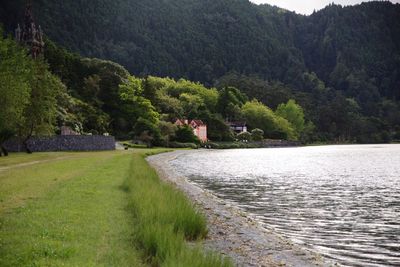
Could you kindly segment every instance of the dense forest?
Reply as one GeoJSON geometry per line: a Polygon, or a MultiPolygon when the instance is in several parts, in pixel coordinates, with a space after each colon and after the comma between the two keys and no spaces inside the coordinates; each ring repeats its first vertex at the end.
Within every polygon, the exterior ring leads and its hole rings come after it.
{"type": "MultiPolygon", "coordinates": [[[[131,126],[124,117],[126,113],[118,102],[108,100],[120,97],[117,89],[104,81],[117,84],[129,76],[128,71],[136,76],[140,83],[139,87],[158,113],[163,114],[158,97],[164,102],[171,103],[182,96],[170,94],[169,87],[185,87],[184,82],[196,86],[187,80],[197,81],[222,95],[228,87],[250,100],[239,104],[240,114],[223,114],[224,110],[213,110],[216,106],[207,104],[207,109],[202,108],[202,101],[198,103],[199,110],[190,115],[204,118],[210,124],[217,116],[220,123],[224,116],[244,116],[248,103],[252,103],[254,108],[261,103],[250,101],[255,97],[277,115],[280,103],[291,103],[292,98],[304,108],[308,141],[386,142],[400,138],[400,5],[387,2],[371,2],[349,7],[331,5],[309,16],[303,16],[267,5],[255,5],[246,0],[185,0],[163,1],[159,0],[73,1],[60,1],[38,0],[34,2],[36,16],[47,35],[58,44],[84,56],[101,58],[117,62],[125,67],[106,61],[83,59],[68,53],[61,57],[59,53],[48,55],[58,49],[47,48],[47,60],[53,72],[61,78],[71,92],[71,96],[89,105],[81,108],[93,108],[93,118],[86,118],[87,130],[104,130],[95,128],[108,123],[115,132],[126,132],[131,126]],[[149,92],[152,76],[171,77],[177,80],[165,79],[164,83],[176,83],[162,86],[155,91],[149,92]],[[68,59],[68,64],[76,64],[84,74],[79,74],[57,61],[56,56],[68,59]],[[101,79],[102,75],[116,75],[115,80],[101,79]],[[98,97],[93,97],[93,89],[98,93],[98,97]]],[[[11,32],[21,19],[24,0],[4,2],[0,8],[0,21],[4,24],[6,31],[11,32]]],[[[271,137],[294,137],[293,132],[275,129],[267,134],[271,137]]],[[[197,104],[200,98],[187,100],[197,104]]],[[[182,100],[178,110],[184,109],[182,100]]]]}
{"type": "MultiPolygon", "coordinates": [[[[247,96],[235,87],[225,86],[220,89],[206,87],[200,83],[182,79],[177,80],[152,76],[142,78],[131,75],[125,68],[114,62],[93,58],[85,58],[69,52],[47,39],[44,53],[35,58],[31,57],[28,48],[16,42],[11,36],[0,38],[0,107],[0,154],[8,154],[3,144],[10,138],[18,137],[29,153],[28,140],[33,136],[58,134],[63,126],[68,126],[77,133],[94,135],[111,133],[120,139],[127,139],[145,142],[150,146],[155,145],[174,147],[197,147],[200,143],[190,127],[174,125],[177,118],[202,119],[208,126],[208,138],[213,141],[234,141],[235,139],[261,141],[264,137],[281,139],[307,141],[310,136],[309,126],[311,122],[305,120],[303,109],[292,99],[273,110],[255,99],[250,101],[247,96]],[[252,132],[241,135],[235,135],[227,124],[226,120],[247,120],[252,132]]],[[[4,35],[0,27],[0,36],[4,35]]]]}

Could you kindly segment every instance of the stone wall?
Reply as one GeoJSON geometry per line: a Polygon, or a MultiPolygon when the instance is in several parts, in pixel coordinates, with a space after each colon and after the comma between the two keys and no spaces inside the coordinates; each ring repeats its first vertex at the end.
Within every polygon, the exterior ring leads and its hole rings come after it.
{"type": "MultiPolygon", "coordinates": [[[[29,149],[33,152],[44,152],[67,151],[94,151],[115,150],[115,138],[111,136],[85,136],[81,135],[77,136],[69,135],[71,136],[62,136],[40,137],[33,137],[28,141],[28,145],[29,149]]],[[[20,141],[17,139],[13,139],[6,142],[3,146],[10,152],[23,152],[23,148],[20,141]]]]}

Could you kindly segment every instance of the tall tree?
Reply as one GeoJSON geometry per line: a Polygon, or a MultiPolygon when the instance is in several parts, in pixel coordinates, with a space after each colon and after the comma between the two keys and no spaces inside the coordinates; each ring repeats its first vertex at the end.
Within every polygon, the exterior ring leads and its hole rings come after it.
{"type": "Polygon", "coordinates": [[[258,128],[264,131],[265,136],[270,138],[293,139],[298,139],[294,132],[293,126],[284,118],[277,115],[268,107],[264,105],[256,100],[246,103],[242,108],[242,112],[248,124],[251,128],[258,128]]]}
{"type": "Polygon", "coordinates": [[[23,119],[18,126],[18,134],[27,152],[32,153],[28,146],[28,140],[34,135],[49,135],[54,133],[57,114],[57,99],[64,86],[59,79],[48,71],[48,66],[40,59],[34,60],[33,73],[29,82],[31,89],[29,101],[28,105],[25,108],[23,114],[23,119]]]}
{"type": "Polygon", "coordinates": [[[27,56],[27,52],[16,44],[11,38],[3,38],[3,32],[0,26],[0,110],[0,154],[8,155],[8,153],[2,144],[17,132],[17,127],[24,122],[24,111],[29,103],[30,102],[31,88],[30,83],[32,78],[33,64],[31,58],[27,56]]]}
{"type": "Polygon", "coordinates": [[[305,127],[304,111],[303,111],[302,107],[295,102],[295,100],[291,99],[285,104],[280,104],[276,110],[276,114],[284,118],[291,123],[296,134],[297,138],[299,138],[303,131],[305,127]]]}

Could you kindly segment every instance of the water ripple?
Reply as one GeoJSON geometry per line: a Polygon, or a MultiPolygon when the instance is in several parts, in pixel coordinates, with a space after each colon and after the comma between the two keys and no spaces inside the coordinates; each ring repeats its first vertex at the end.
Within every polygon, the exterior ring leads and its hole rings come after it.
{"type": "Polygon", "coordinates": [[[234,202],[240,207],[258,217],[264,224],[266,228],[270,228],[300,244],[318,252],[325,257],[335,260],[345,266],[400,266],[400,145],[388,145],[374,146],[330,146],[295,148],[246,150],[208,151],[197,153],[189,153],[176,159],[172,163],[176,168],[194,182],[205,188],[214,192],[217,196],[234,202]]]}

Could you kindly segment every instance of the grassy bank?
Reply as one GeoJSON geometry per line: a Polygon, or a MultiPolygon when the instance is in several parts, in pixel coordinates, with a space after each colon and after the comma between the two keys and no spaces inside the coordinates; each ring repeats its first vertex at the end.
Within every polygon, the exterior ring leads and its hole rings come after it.
{"type": "Polygon", "coordinates": [[[203,253],[199,247],[187,246],[185,241],[195,241],[205,237],[207,233],[206,222],[205,218],[195,210],[184,194],[170,185],[160,181],[155,171],[149,167],[142,154],[134,154],[134,159],[131,164],[131,170],[125,184],[125,188],[129,193],[129,201],[130,209],[135,219],[135,223],[137,230],[135,233],[135,241],[144,252],[146,257],[151,265],[174,266],[230,266],[229,262],[221,260],[219,256],[209,253],[203,253]]]}
{"type": "Polygon", "coordinates": [[[145,153],[158,153],[162,150],[142,150],[138,152],[59,153],[49,153],[29,155],[13,155],[9,158],[0,159],[0,266],[229,266],[218,256],[205,253],[195,245],[187,245],[188,240],[195,241],[201,239],[206,233],[205,221],[201,214],[197,213],[185,196],[171,186],[161,182],[154,171],[144,161],[145,153]]]}

